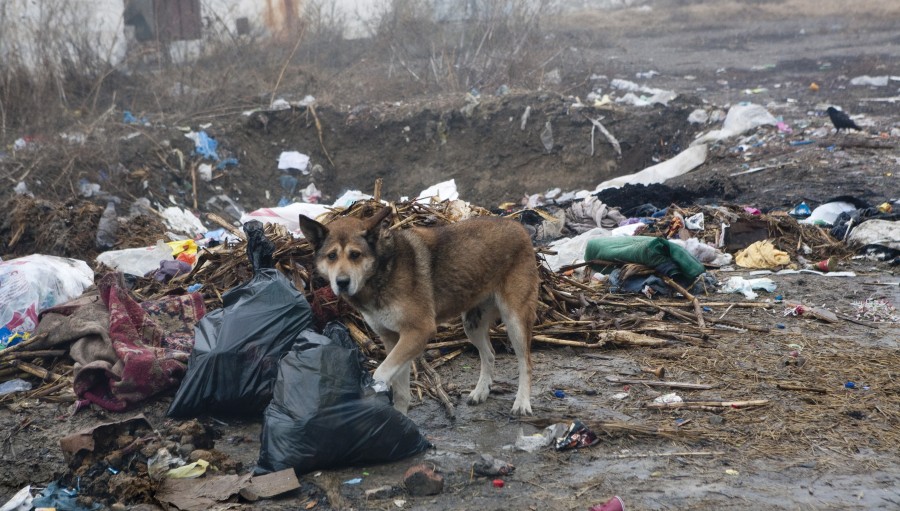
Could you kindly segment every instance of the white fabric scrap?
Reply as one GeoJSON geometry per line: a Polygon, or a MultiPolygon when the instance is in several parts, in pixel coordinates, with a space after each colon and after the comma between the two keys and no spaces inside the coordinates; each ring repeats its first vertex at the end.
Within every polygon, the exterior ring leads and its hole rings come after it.
{"type": "Polygon", "coordinates": [[[278,169],[281,170],[295,169],[300,171],[305,175],[309,174],[308,169],[310,159],[308,155],[295,151],[283,151],[279,158],[278,169]]]}
{"type": "Polygon", "coordinates": [[[603,182],[594,189],[594,193],[609,188],[619,188],[627,184],[647,184],[662,183],[671,178],[687,173],[705,162],[707,155],[707,145],[696,145],[687,149],[670,159],[636,173],[618,177],[603,182]]]}

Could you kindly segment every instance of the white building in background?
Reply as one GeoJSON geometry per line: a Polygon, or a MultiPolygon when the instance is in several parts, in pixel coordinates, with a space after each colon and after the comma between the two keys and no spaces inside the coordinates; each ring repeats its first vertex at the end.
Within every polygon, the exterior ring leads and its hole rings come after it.
{"type": "MultiPolygon", "coordinates": [[[[78,62],[91,57],[115,65],[123,63],[129,53],[140,53],[150,47],[164,50],[176,62],[186,61],[201,55],[205,42],[213,39],[293,34],[295,29],[305,22],[341,27],[345,38],[354,39],[370,35],[373,24],[396,0],[0,0],[0,58],[7,62],[21,63],[30,67],[41,66],[65,58],[78,62]]],[[[421,0],[430,3],[435,19],[442,21],[460,21],[475,15],[489,0],[421,0]]],[[[612,9],[653,2],[651,0],[555,0],[563,11],[583,9],[612,9]]]]}

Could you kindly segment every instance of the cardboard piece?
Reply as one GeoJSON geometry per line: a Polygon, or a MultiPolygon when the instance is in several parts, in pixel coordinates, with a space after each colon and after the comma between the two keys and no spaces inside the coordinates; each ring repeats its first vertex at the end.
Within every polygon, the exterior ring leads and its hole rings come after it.
{"type": "Polygon", "coordinates": [[[242,476],[234,475],[209,476],[197,479],[164,479],[154,497],[168,510],[193,511],[208,511],[213,508],[221,509],[220,505],[238,495],[248,500],[253,501],[263,498],[270,498],[299,488],[300,484],[292,468],[259,476],[248,474],[242,476]]]}

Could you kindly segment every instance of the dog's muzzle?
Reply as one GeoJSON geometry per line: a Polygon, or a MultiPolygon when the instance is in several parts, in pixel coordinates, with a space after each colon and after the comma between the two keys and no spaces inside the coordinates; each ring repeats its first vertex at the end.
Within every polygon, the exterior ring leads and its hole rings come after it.
{"type": "Polygon", "coordinates": [[[336,290],[338,294],[343,293],[348,293],[350,288],[351,278],[347,277],[339,277],[335,279],[335,284],[337,288],[336,290]]]}

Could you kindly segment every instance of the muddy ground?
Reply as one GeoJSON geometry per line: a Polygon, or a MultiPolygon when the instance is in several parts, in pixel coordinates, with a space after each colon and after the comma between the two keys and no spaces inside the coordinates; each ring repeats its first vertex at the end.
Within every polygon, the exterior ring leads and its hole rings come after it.
{"type": "MultiPolygon", "coordinates": [[[[383,177],[386,198],[412,195],[438,181],[455,178],[462,198],[488,208],[551,188],[592,189],[599,182],[665,160],[687,147],[696,134],[716,126],[689,125],[687,115],[697,107],[721,108],[744,100],[762,104],[794,128],[790,135],[765,127],[752,139],[718,144],[702,167],[669,183],[677,199],[700,203],[731,202],[784,211],[803,199],[813,205],[844,194],[875,204],[900,196],[897,104],[866,99],[898,96],[899,81],[877,88],[851,85],[848,79],[861,75],[900,75],[899,12],[888,2],[868,1],[853,9],[841,9],[842,3],[797,1],[742,4],[684,2],[665,8],[587,14],[554,33],[568,48],[558,59],[562,80],[541,90],[514,90],[501,98],[483,90],[478,106],[467,116],[463,95],[322,104],[315,110],[323,129],[321,145],[312,112],[304,108],[246,117],[238,113],[214,119],[207,131],[219,140],[220,154],[237,156],[240,165],[215,172],[213,181],[198,185],[199,210],[228,213],[211,199],[223,193],[247,210],[273,205],[283,193],[275,161],[282,150],[306,151],[322,169],[300,180],[299,189],[314,181],[329,202],[347,189],[370,190],[376,177],[383,177]],[[576,109],[571,104],[614,78],[624,78],[680,93],[669,106],[576,109]],[[812,135],[817,128],[830,126],[823,109],[832,103],[861,116],[864,133],[812,135]],[[591,118],[599,117],[622,144],[622,158],[598,135],[591,155],[591,118]],[[539,137],[547,120],[553,126],[554,144],[548,152],[539,137]],[[649,80],[635,79],[635,72],[659,71],[649,80]],[[772,168],[736,176],[730,175],[762,165],[772,168]],[[524,130],[519,127],[526,107],[532,111],[524,130]]],[[[541,427],[507,417],[514,387],[513,356],[498,348],[499,391],[483,406],[469,407],[461,397],[477,378],[477,356],[467,353],[438,370],[458,404],[456,421],[450,421],[439,403],[427,397],[409,412],[437,449],[403,462],[303,475],[304,487],[286,496],[243,507],[258,509],[510,509],[587,509],[618,493],[630,509],[847,509],[895,509],[900,507],[898,448],[898,329],[895,323],[823,323],[807,317],[785,317],[783,305],[766,308],[734,308],[727,314],[732,320],[771,329],[767,332],[718,331],[708,346],[676,343],[664,348],[581,350],[542,347],[535,352],[534,418],[544,421],[595,420],[680,429],[675,439],[626,433],[603,435],[600,444],[580,451],[527,453],[509,449],[521,428],[527,436],[541,427]],[[624,387],[605,383],[605,376],[645,376],[638,368],[665,365],[671,380],[716,384],[714,390],[681,392],[687,398],[770,400],[764,408],[677,412],[646,409],[658,389],[631,387],[625,400],[611,397],[624,387]],[[446,480],[442,495],[365,501],[364,490],[387,484],[398,485],[405,469],[421,459],[438,466],[446,480]],[[516,470],[501,489],[469,473],[480,452],[514,462],[516,470]],[[824,389],[825,394],[776,388],[784,380],[824,389]],[[784,362],[797,347],[807,362],[800,367],[784,362]],[[843,388],[848,380],[860,384],[856,390],[843,388]],[[362,476],[358,486],[341,483],[362,476]]],[[[96,183],[128,204],[136,198],[192,206],[190,163],[181,169],[175,148],[187,156],[193,147],[177,126],[138,127],[112,122],[87,135],[106,144],[102,157],[91,166],[80,159],[79,148],[52,144],[1,162],[8,182],[25,181],[36,196],[55,202],[72,200],[73,218],[52,218],[58,236],[41,231],[41,211],[14,244],[8,210],[0,234],[2,257],[47,252],[48,239],[62,240],[80,228],[89,241],[93,226],[103,203],[75,200],[81,178],[96,183]]],[[[1,410],[0,503],[26,484],[46,484],[67,471],[57,441],[64,433],[121,417],[95,408],[72,415],[70,405],[27,400],[1,410]]],[[[855,302],[877,297],[900,304],[896,273],[884,263],[843,260],[840,269],[856,271],[857,277],[775,276],[779,295],[855,317],[855,302]]],[[[219,435],[215,446],[248,469],[258,456],[260,421],[202,418],[219,435]]],[[[166,430],[178,424],[163,417],[170,398],[163,397],[142,409],[155,427],[166,430]]],[[[54,253],[93,259],[90,244],[56,244],[54,253]]],[[[617,198],[622,207],[671,199],[635,193],[617,198]]],[[[744,302],[738,296],[712,295],[705,302],[744,302]]],[[[706,314],[718,318],[728,307],[714,304],[706,314]]],[[[146,236],[147,225],[133,227],[146,236]]]]}

